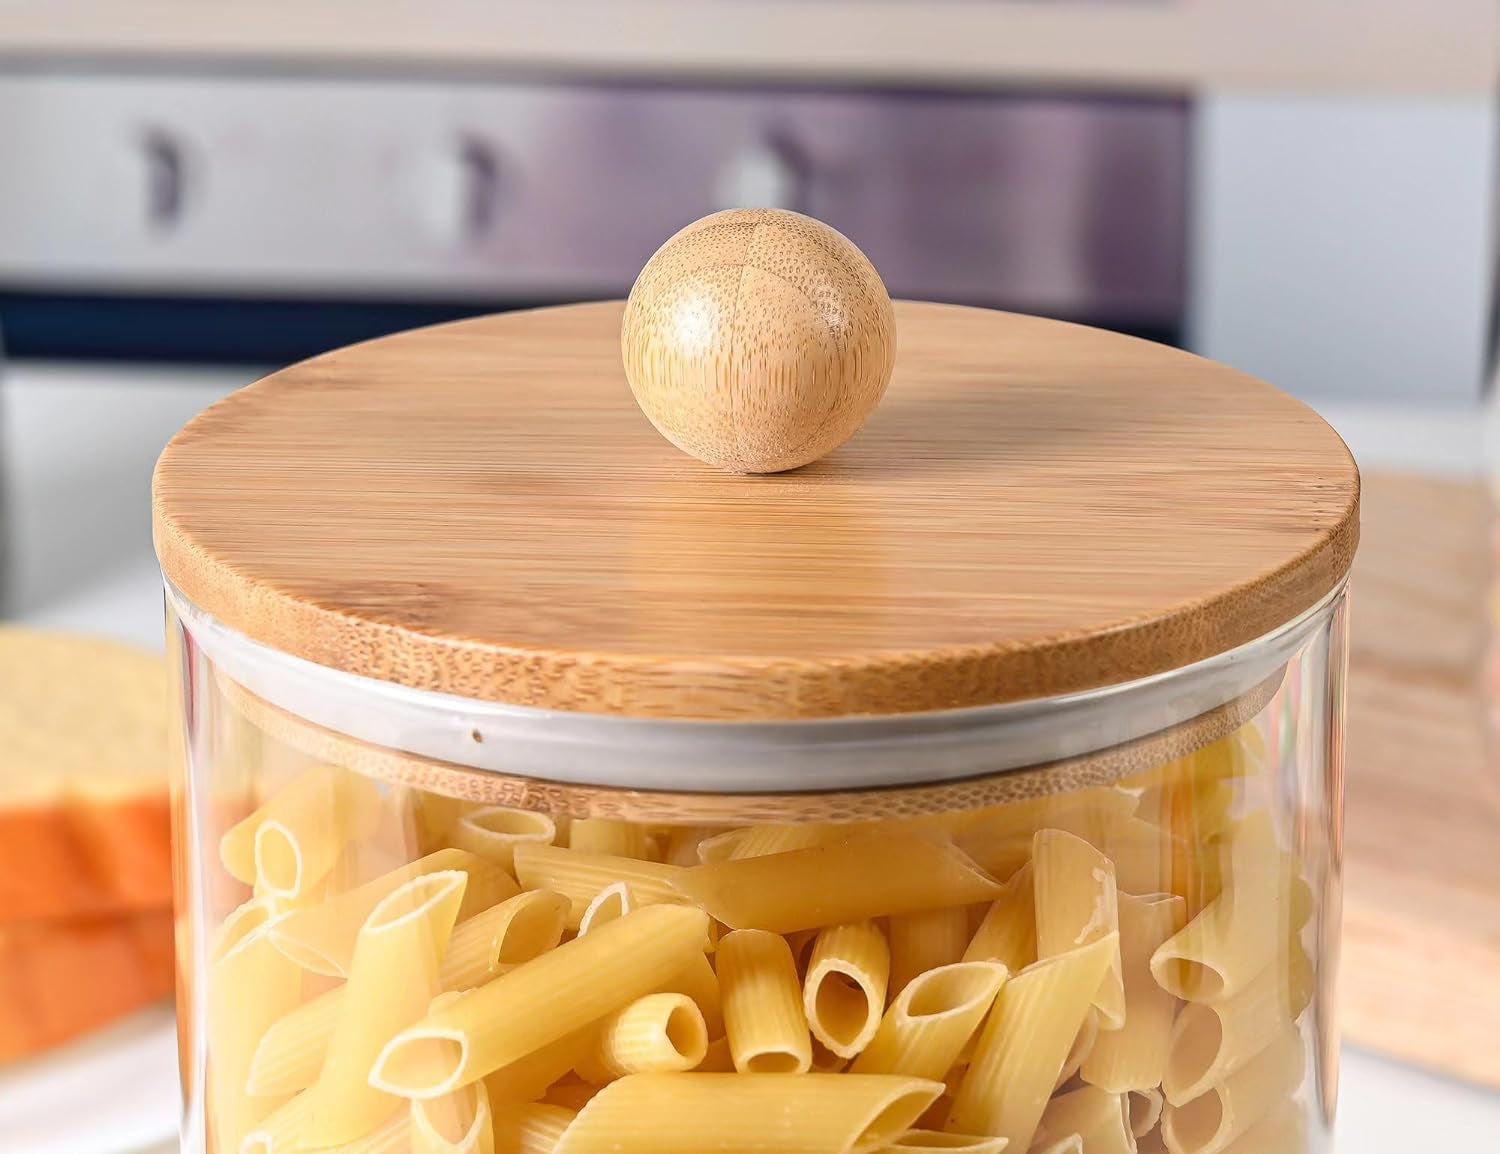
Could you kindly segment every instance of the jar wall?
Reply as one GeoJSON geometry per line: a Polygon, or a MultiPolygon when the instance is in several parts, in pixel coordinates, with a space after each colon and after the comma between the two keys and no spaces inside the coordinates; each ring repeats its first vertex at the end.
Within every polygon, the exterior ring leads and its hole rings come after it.
{"type": "Polygon", "coordinates": [[[333,765],[251,720],[235,687],[168,614],[187,765],[175,786],[185,1152],[268,1154],[330,1148],[390,1154],[424,1151],[860,1151],[944,1148],[991,1152],[1062,1148],[1077,1133],[1088,1152],[1168,1149],[1175,1154],[1326,1151],[1337,1083],[1333,991],[1339,916],[1344,606],[1332,602],[1254,718],[1192,753],[1102,783],[998,805],[937,807],[912,815],[892,789],[888,817],[853,822],[791,821],[750,799],[703,819],[705,794],[683,794],[681,817],[639,822],[589,815],[570,794],[536,790],[525,807],[491,803],[485,772],[434,774],[441,791],[333,765]]]}

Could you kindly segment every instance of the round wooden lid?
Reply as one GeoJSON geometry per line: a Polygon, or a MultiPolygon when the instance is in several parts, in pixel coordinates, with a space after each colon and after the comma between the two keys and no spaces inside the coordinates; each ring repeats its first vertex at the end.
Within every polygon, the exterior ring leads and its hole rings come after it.
{"type": "Polygon", "coordinates": [[[624,380],[620,350],[621,302],[496,315],[402,334],[336,351],[281,371],[225,399],[188,424],[165,449],[154,479],[155,540],[165,575],[197,607],[254,640],[331,668],[425,690],[550,709],[647,717],[756,720],[900,713],[982,705],[1086,690],[1180,667],[1256,639],[1315,604],[1346,575],[1357,540],[1358,473],[1343,442],[1312,410],[1254,378],[1171,348],[1073,325],[974,308],[897,302],[897,361],[884,401],[848,445],[795,473],[725,475],[678,452],[641,415],[624,380]]]}

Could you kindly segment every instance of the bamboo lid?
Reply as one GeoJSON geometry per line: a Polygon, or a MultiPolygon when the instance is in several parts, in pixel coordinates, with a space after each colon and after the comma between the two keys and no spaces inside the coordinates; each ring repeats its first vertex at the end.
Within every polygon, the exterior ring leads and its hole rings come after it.
{"type": "Polygon", "coordinates": [[[1313,411],[1260,381],[1178,350],[1074,325],[972,308],[897,302],[895,366],[883,401],[850,442],[797,472],[730,476],[683,455],[656,432],[635,403],[621,363],[620,301],[499,315],[420,330],[336,351],[281,371],[215,405],[184,428],[163,453],[154,482],[155,539],[165,575],[197,608],[258,642],[336,670],[492,702],[637,717],[756,720],[901,713],[992,704],[1079,691],[1171,670],[1254,640],[1315,604],[1345,577],[1357,541],[1358,471],[1340,439],[1313,411]]]}

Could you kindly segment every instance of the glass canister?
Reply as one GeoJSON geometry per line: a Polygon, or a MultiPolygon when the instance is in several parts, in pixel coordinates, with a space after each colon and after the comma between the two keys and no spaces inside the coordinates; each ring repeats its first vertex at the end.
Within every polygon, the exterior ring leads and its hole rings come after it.
{"type": "Polygon", "coordinates": [[[884,401],[849,445],[791,474],[729,476],[690,460],[654,433],[624,383],[619,301],[509,314],[378,339],[283,370],[217,404],[183,429],[161,458],[153,495],[186,757],[176,794],[185,1152],[280,1154],[284,1151],[624,1154],[958,1150],[1289,1154],[1327,1150],[1334,1103],[1346,574],[1357,536],[1358,473],[1338,437],[1306,407],[1242,374],[1165,347],[1056,322],[946,305],[897,304],[895,369],[884,401]]]}

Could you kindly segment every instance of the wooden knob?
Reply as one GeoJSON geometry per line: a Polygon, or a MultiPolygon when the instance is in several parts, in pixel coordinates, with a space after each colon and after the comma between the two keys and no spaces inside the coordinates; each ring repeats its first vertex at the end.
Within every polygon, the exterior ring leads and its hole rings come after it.
{"type": "Polygon", "coordinates": [[[741,473],[778,472],[810,463],[840,445],[857,430],[885,392],[895,359],[895,325],[891,301],[874,267],[852,242],[825,224],[794,212],[766,209],[724,211],[701,219],[671,237],[646,264],[631,291],[621,330],[625,374],[643,412],[667,439],[689,454],[720,468],[741,473]]]}

